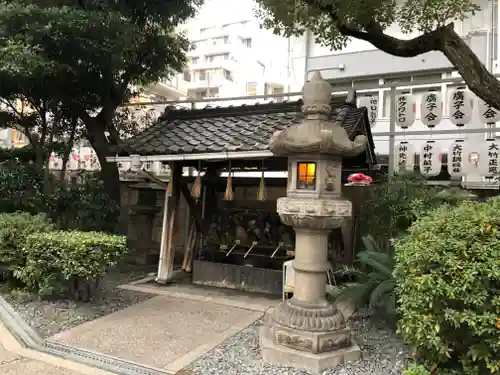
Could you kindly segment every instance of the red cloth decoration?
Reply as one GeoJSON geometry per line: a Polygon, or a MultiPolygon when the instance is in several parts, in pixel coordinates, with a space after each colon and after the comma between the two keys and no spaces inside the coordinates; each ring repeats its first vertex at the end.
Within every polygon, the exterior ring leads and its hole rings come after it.
{"type": "Polygon", "coordinates": [[[362,173],[355,173],[350,175],[349,174],[348,181],[351,183],[356,183],[369,184],[373,182],[373,179],[369,176],[366,175],[362,173]]]}

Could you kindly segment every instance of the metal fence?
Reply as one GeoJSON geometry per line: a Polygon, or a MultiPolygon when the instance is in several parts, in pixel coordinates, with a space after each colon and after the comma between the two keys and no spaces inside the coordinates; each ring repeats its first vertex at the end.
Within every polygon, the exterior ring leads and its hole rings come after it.
{"type": "MultiPolygon", "coordinates": [[[[413,136],[420,136],[429,137],[437,135],[454,135],[461,136],[465,134],[492,134],[500,131],[500,128],[495,126],[486,126],[474,128],[457,129],[447,129],[439,130],[435,129],[419,130],[405,130],[397,128],[396,123],[396,99],[399,92],[409,90],[416,88],[420,88],[441,86],[443,88],[453,85],[465,86],[465,82],[460,78],[452,78],[433,79],[431,80],[418,80],[414,82],[404,82],[396,80],[394,81],[377,85],[357,85],[354,80],[351,85],[337,85],[332,81],[333,91],[333,95],[343,95],[354,88],[359,95],[368,92],[374,92],[383,90],[390,92],[389,120],[389,130],[380,132],[372,131],[375,142],[382,139],[389,142],[388,153],[388,170],[390,176],[394,175],[395,167],[395,153],[396,139],[400,137],[413,136]]],[[[126,104],[125,106],[172,106],[178,108],[195,109],[218,106],[225,107],[230,105],[235,106],[243,104],[250,104],[282,101],[285,100],[296,100],[302,97],[302,92],[289,92],[289,93],[234,97],[178,100],[170,101],[157,101],[133,103],[126,104]]],[[[384,100],[379,98],[379,104],[385,105],[384,100]]],[[[446,102],[446,97],[443,97],[443,101],[446,102]]]]}

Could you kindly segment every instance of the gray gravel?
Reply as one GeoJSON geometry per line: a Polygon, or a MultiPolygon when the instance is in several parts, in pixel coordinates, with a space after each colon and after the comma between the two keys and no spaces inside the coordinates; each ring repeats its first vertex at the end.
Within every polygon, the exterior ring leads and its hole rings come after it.
{"type": "Polygon", "coordinates": [[[125,284],[131,281],[140,279],[148,275],[146,269],[136,269],[131,271],[113,271],[106,275],[100,283],[99,289],[90,301],[86,303],[67,300],[41,300],[35,296],[19,291],[8,291],[5,286],[0,285],[0,292],[3,296],[28,324],[32,326],[42,337],[49,337],[59,332],[97,318],[146,300],[153,296],[143,293],[123,290],[115,288],[119,285],[125,284]]]}
{"type": "MultiPolygon", "coordinates": [[[[258,341],[258,329],[262,322],[258,322],[234,336],[213,350],[189,365],[186,369],[200,375],[278,375],[310,375],[306,371],[288,367],[264,364],[260,353],[258,341]]],[[[362,360],[354,363],[341,366],[323,372],[322,375],[400,375],[403,369],[407,367],[408,361],[407,351],[404,345],[391,331],[375,327],[366,320],[362,319],[357,319],[350,322],[355,331],[356,339],[362,351],[362,360]]]]}

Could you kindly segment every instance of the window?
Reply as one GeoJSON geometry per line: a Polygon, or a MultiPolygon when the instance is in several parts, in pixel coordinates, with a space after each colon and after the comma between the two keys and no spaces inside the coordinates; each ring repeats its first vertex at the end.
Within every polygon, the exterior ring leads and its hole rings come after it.
{"type": "Polygon", "coordinates": [[[256,95],[257,87],[257,83],[255,82],[250,82],[249,84],[248,82],[246,86],[247,96],[254,96],[256,95]]]}
{"type": "Polygon", "coordinates": [[[186,69],[183,73],[183,77],[186,82],[190,82],[191,80],[191,72],[187,70],[186,69]]]}
{"type": "Polygon", "coordinates": [[[227,36],[223,37],[223,40],[224,44],[228,44],[229,42],[229,38],[230,37],[227,36]]]}
{"type": "Polygon", "coordinates": [[[231,81],[233,80],[232,73],[229,71],[225,69],[224,68],[223,73],[224,76],[227,80],[231,81]]]}
{"type": "Polygon", "coordinates": [[[250,48],[251,46],[252,48],[252,39],[250,38],[244,38],[246,39],[241,39],[243,45],[245,45],[245,46],[250,48]]]}
{"type": "Polygon", "coordinates": [[[221,61],[225,60],[229,60],[229,53],[225,53],[223,54],[219,54],[209,55],[205,56],[205,61],[208,62],[221,61]]]}
{"type": "Polygon", "coordinates": [[[218,97],[219,92],[219,88],[210,88],[208,91],[208,96],[211,97],[218,97]]]}
{"type": "Polygon", "coordinates": [[[199,91],[195,90],[188,90],[187,96],[189,97],[187,98],[202,99],[203,99],[207,97],[207,89],[199,91]]]}
{"type": "Polygon", "coordinates": [[[205,81],[206,79],[206,70],[200,70],[198,74],[199,74],[199,80],[201,81],[205,81]]]}
{"type": "Polygon", "coordinates": [[[316,163],[312,162],[297,162],[297,189],[310,190],[316,190],[316,163]]]}
{"type": "Polygon", "coordinates": [[[198,57],[194,57],[191,59],[191,63],[194,65],[197,65],[199,61],[199,58],[198,57]]]}

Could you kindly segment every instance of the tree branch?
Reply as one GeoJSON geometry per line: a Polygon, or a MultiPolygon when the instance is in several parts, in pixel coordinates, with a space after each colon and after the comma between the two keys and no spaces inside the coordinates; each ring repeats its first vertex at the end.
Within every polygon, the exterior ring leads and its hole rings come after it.
{"type": "Polygon", "coordinates": [[[485,66],[463,39],[455,32],[453,22],[417,37],[407,40],[395,38],[384,33],[382,27],[373,20],[363,27],[364,30],[353,29],[343,23],[337,16],[336,11],[332,5],[326,5],[317,0],[302,0],[309,5],[315,7],[329,16],[336,27],[342,35],[366,41],[378,49],[391,55],[405,58],[417,56],[432,51],[440,51],[447,57],[451,64],[455,67],[466,83],[470,90],[487,103],[500,110],[500,82],[485,66]]]}

